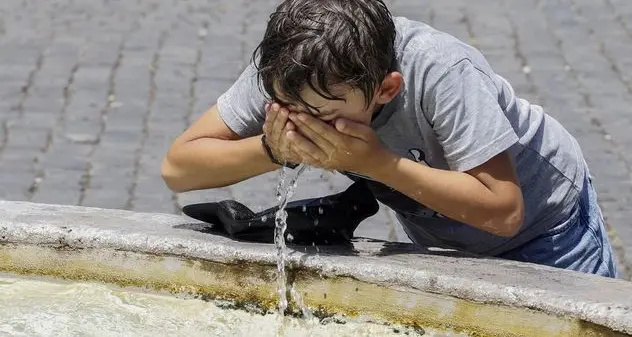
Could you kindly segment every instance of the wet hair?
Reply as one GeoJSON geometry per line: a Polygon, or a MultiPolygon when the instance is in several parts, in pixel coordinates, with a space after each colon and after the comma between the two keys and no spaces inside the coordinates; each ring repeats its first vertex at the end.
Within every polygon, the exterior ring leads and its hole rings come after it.
{"type": "Polygon", "coordinates": [[[374,91],[390,71],[394,56],[395,26],[390,12],[382,0],[284,0],[271,15],[263,39],[253,53],[253,60],[260,84],[270,100],[281,103],[297,103],[318,112],[318,108],[310,105],[301,98],[300,92],[307,86],[323,97],[330,100],[344,100],[341,96],[332,93],[332,86],[343,84],[362,91],[367,107],[373,99],[374,91]],[[281,100],[274,88],[278,89],[281,95],[290,102],[281,100]]]}

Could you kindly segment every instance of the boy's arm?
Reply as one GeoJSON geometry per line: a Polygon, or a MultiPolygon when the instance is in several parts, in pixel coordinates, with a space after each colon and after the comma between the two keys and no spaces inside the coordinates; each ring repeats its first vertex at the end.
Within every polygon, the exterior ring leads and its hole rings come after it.
{"type": "Polygon", "coordinates": [[[385,164],[373,171],[367,173],[370,177],[403,193],[420,203],[448,217],[496,235],[510,237],[516,234],[522,224],[524,213],[523,201],[520,186],[517,180],[509,154],[503,152],[481,165],[471,170],[464,172],[442,170],[429,167],[404,158],[398,158],[393,155],[389,159],[383,160],[385,164]]]}
{"type": "Polygon", "coordinates": [[[521,227],[524,209],[521,191],[510,157],[506,151],[497,154],[483,163],[465,172],[437,169],[399,157],[383,146],[374,131],[368,126],[347,120],[338,120],[334,127],[305,114],[290,117],[297,125],[302,134],[291,132],[288,136],[291,140],[294,148],[308,164],[318,167],[355,172],[382,183],[406,195],[412,199],[448,217],[488,232],[501,236],[514,236],[521,227]]]}
{"type": "Polygon", "coordinates": [[[251,62],[231,87],[218,98],[215,105],[173,142],[162,164],[162,175],[169,188],[177,192],[224,187],[279,168],[280,166],[271,162],[262,145],[261,138],[263,126],[266,120],[266,99],[259,89],[255,67],[251,62]]]}
{"type": "Polygon", "coordinates": [[[508,93],[501,94],[494,81],[494,74],[485,61],[481,58],[463,59],[440,73],[435,72],[425,88],[422,103],[423,116],[431,125],[449,166],[450,171],[434,169],[408,160],[397,160],[395,166],[378,180],[383,180],[393,187],[399,189],[429,207],[451,218],[498,235],[513,236],[519,231],[523,223],[524,206],[521,188],[508,150],[520,140],[499,103],[499,99],[508,93]]]}
{"type": "Polygon", "coordinates": [[[227,186],[279,168],[279,166],[271,162],[263,148],[260,135],[243,138],[230,129],[219,115],[218,107],[215,105],[180,136],[175,140],[163,161],[161,170],[163,178],[170,189],[176,192],[182,192],[227,186]]]}

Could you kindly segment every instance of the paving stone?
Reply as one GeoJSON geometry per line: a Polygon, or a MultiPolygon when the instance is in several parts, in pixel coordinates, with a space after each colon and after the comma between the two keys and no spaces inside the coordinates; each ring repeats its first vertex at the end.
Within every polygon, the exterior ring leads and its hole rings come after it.
{"type": "Polygon", "coordinates": [[[14,147],[7,145],[0,154],[0,167],[15,170],[16,172],[24,170],[32,169],[37,158],[40,152],[40,149],[33,147],[14,147]]]}
{"type": "Polygon", "coordinates": [[[126,104],[119,108],[110,108],[106,121],[106,131],[135,131],[137,134],[143,128],[146,106],[135,106],[126,104]]]}
{"type": "MultiPolygon", "coordinates": [[[[136,2],[60,1],[44,3],[7,0],[0,2],[0,13],[20,13],[20,21],[12,14],[0,28],[4,33],[0,39],[0,123],[9,122],[8,144],[1,145],[7,130],[0,128],[0,169],[1,197],[28,198],[33,179],[41,171],[47,173],[32,198],[39,202],[78,203],[81,198],[81,182],[87,171],[92,173],[93,186],[83,193],[83,203],[110,208],[125,207],[130,199],[135,210],[177,212],[176,204],[235,198],[257,210],[275,205],[276,172],[225,188],[187,193],[176,196],[165,188],[159,173],[160,162],[173,139],[211,106],[231,85],[250,60],[251,53],[264,32],[266,19],[278,1],[212,1],[165,2],[157,0],[136,2]],[[121,192],[133,183],[136,187],[134,196],[121,192]],[[108,180],[100,177],[120,177],[118,185],[108,180]],[[52,143],[47,145],[47,131],[53,131],[52,143]],[[151,64],[157,52],[159,57],[156,69],[151,64]],[[65,88],[72,79],[72,83],[65,97],[65,88]],[[113,70],[117,76],[110,82],[113,70]]],[[[626,221],[632,213],[630,177],[632,164],[632,117],[629,113],[632,100],[632,2],[625,0],[484,0],[473,2],[454,0],[427,2],[399,0],[388,1],[394,14],[422,20],[479,48],[497,71],[511,82],[518,95],[541,106],[567,127],[581,145],[593,174],[611,226],[616,230],[628,255],[632,257],[632,227],[626,221]]],[[[300,198],[343,191],[352,181],[341,175],[314,170],[302,178],[295,197],[300,198]]],[[[379,214],[362,225],[360,233],[377,238],[399,241],[408,239],[388,208],[384,207],[379,214]]]]}
{"type": "Polygon", "coordinates": [[[5,43],[3,46],[3,51],[0,55],[0,64],[13,65],[27,66],[34,65],[39,57],[44,47],[43,45],[30,45],[11,43],[5,43]]]}
{"type": "Polygon", "coordinates": [[[27,201],[29,193],[28,190],[28,181],[22,182],[11,181],[2,184],[2,188],[0,191],[0,200],[21,201],[27,201]]]}
{"type": "Polygon", "coordinates": [[[157,198],[153,196],[145,197],[141,199],[135,200],[132,207],[132,210],[140,212],[162,213],[171,214],[175,213],[180,214],[181,212],[179,208],[175,204],[171,195],[165,195],[157,198]]]}
{"type": "Polygon", "coordinates": [[[161,198],[161,200],[173,200],[173,193],[167,188],[165,183],[160,179],[159,170],[158,166],[152,175],[142,175],[138,177],[137,184],[135,188],[135,196],[134,200],[139,200],[147,198],[152,199],[161,198]]]}
{"type": "Polygon", "coordinates": [[[120,41],[112,41],[107,44],[93,43],[83,52],[81,64],[87,66],[104,67],[110,67],[114,65],[118,57],[120,45],[120,41]]]}
{"type": "Polygon", "coordinates": [[[46,112],[52,115],[56,115],[63,109],[64,103],[63,92],[63,88],[58,90],[50,91],[46,93],[41,95],[33,94],[29,94],[29,96],[23,104],[21,109],[26,112],[46,112]]]}
{"type": "Polygon", "coordinates": [[[0,120],[17,120],[18,115],[19,117],[20,112],[18,108],[18,100],[14,98],[13,101],[9,100],[4,101],[0,103],[0,120]]]}
{"type": "Polygon", "coordinates": [[[60,204],[74,205],[78,205],[81,197],[81,183],[83,175],[81,171],[57,169],[47,169],[41,182],[38,186],[38,189],[32,199],[33,202],[60,204]]]}
{"type": "Polygon", "coordinates": [[[96,189],[91,189],[87,192],[82,204],[83,206],[92,207],[104,208],[109,209],[125,209],[127,206],[127,199],[121,196],[124,195],[129,191],[122,189],[123,190],[107,189],[98,189],[94,188],[96,189]]]}
{"type": "Polygon", "coordinates": [[[362,237],[387,241],[395,241],[393,223],[386,211],[384,207],[381,207],[377,214],[362,221],[354,233],[354,237],[362,237]]]}
{"type": "Polygon", "coordinates": [[[232,59],[228,58],[210,57],[212,58],[205,58],[200,66],[198,78],[200,79],[213,80],[231,80],[237,78],[243,70],[245,65],[241,58],[237,59],[233,58],[232,59]]]}
{"type": "Polygon", "coordinates": [[[205,112],[208,108],[216,103],[218,98],[232,86],[233,81],[220,81],[199,79],[199,80],[195,82],[195,92],[196,102],[194,112],[195,113],[205,112]]]}
{"type": "Polygon", "coordinates": [[[94,175],[109,175],[128,178],[134,175],[136,156],[136,148],[116,147],[107,147],[99,146],[95,151],[90,158],[91,167],[94,175]]]}
{"type": "Polygon", "coordinates": [[[230,199],[234,199],[234,196],[230,187],[226,187],[222,188],[218,188],[206,190],[186,192],[187,193],[178,193],[177,198],[178,204],[180,208],[187,205],[200,203],[217,202],[230,199]]]}
{"type": "Polygon", "coordinates": [[[39,165],[46,170],[64,170],[82,173],[87,169],[87,157],[91,149],[89,145],[73,143],[65,140],[53,140],[53,143],[47,152],[46,152],[40,156],[39,165]]]}
{"type": "Polygon", "coordinates": [[[109,84],[109,80],[114,62],[114,59],[111,63],[105,64],[93,65],[85,64],[82,60],[82,66],[77,71],[74,76],[74,80],[73,87],[79,90],[91,89],[97,91],[102,91],[104,88],[106,92],[109,84]]]}
{"type": "Polygon", "coordinates": [[[51,129],[41,128],[31,128],[18,125],[15,125],[10,128],[7,147],[10,147],[18,149],[29,149],[33,148],[38,149],[42,149],[45,147],[49,140],[51,129]]]}

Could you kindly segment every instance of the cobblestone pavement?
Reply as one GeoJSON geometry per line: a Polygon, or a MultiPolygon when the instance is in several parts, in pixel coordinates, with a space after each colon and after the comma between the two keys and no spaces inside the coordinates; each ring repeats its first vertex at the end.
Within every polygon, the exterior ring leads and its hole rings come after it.
{"type": "MultiPolygon", "coordinates": [[[[160,162],[171,141],[215,101],[240,73],[265,28],[265,21],[276,2],[269,0],[50,0],[0,0],[0,199],[21,200],[161,212],[178,212],[180,204],[235,198],[258,210],[273,205],[277,173],[261,176],[228,188],[175,195],[164,186],[159,174],[160,162]]],[[[389,3],[394,14],[422,20],[480,48],[498,72],[511,81],[519,95],[542,105],[577,137],[587,156],[616,246],[632,262],[632,176],[632,108],[632,0],[437,0],[433,1],[393,0],[389,3]]],[[[317,196],[342,190],[350,183],[340,176],[312,169],[299,183],[296,197],[317,196]]],[[[361,225],[358,235],[382,239],[408,241],[390,212],[385,209],[361,225]]]]}

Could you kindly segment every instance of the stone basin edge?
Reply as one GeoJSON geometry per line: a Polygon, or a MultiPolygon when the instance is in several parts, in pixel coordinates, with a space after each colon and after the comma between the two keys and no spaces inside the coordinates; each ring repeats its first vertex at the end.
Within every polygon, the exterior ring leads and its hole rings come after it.
{"type": "MultiPolygon", "coordinates": [[[[379,285],[408,287],[425,292],[455,297],[463,300],[536,310],[549,314],[576,318],[627,334],[632,334],[632,282],[610,279],[536,265],[474,256],[451,251],[423,249],[410,244],[382,242],[358,238],[351,247],[290,247],[288,256],[291,268],[305,268],[330,276],[346,276],[365,282],[379,285]]],[[[53,245],[79,249],[86,248],[108,249],[153,254],[167,254],[202,259],[227,264],[245,261],[257,264],[276,264],[276,252],[273,245],[241,242],[206,232],[205,225],[184,216],[73,206],[0,201],[0,244],[49,246],[53,245]]]]}

